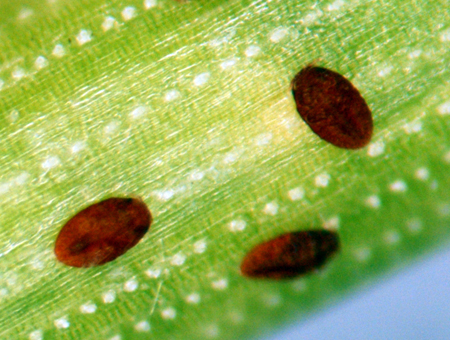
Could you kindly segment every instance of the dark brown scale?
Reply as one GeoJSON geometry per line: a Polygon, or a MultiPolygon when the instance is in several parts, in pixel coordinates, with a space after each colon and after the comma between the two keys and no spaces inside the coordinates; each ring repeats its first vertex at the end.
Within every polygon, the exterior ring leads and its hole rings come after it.
{"type": "Polygon", "coordinates": [[[139,242],[148,230],[152,221],[151,214],[144,202],[139,199],[125,198],[110,198],[90,206],[79,212],[66,223],[58,235],[55,245],[55,255],[60,262],[73,267],[89,267],[98,266],[114,260],[125,253],[139,242]]]}
{"type": "Polygon", "coordinates": [[[245,257],[241,264],[241,273],[245,276],[253,278],[286,279],[295,277],[312,271],[323,266],[327,260],[335,254],[339,249],[339,239],[336,233],[326,230],[312,230],[296,232],[286,233],[266,242],[260,244],[253,248],[245,257]]]}
{"type": "Polygon", "coordinates": [[[300,116],[319,137],[332,144],[341,148],[354,149],[362,148],[370,142],[373,131],[373,123],[370,109],[356,88],[343,76],[333,71],[321,67],[307,66],[298,73],[292,82],[292,91],[300,116]]]}

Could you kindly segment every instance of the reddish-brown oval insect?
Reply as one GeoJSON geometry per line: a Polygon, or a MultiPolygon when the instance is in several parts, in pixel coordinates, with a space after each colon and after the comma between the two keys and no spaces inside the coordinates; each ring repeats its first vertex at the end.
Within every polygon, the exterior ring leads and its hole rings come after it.
{"type": "Polygon", "coordinates": [[[307,66],[298,73],[292,82],[292,91],[299,114],[308,125],[319,137],[336,146],[349,149],[357,149],[363,147],[369,143],[373,132],[373,123],[370,109],[356,88],[343,76],[333,71],[321,67],[307,66]]]}
{"type": "Polygon", "coordinates": [[[309,230],[311,231],[290,232],[258,245],[251,250],[245,257],[241,264],[241,273],[245,276],[253,278],[260,278],[279,279],[292,278],[309,272],[322,266],[331,257],[339,250],[339,239],[336,233],[326,230],[309,230]]]}
{"type": "Polygon", "coordinates": [[[149,229],[152,219],[150,212],[145,203],[139,199],[129,198],[110,198],[85,208],[68,221],[60,231],[55,244],[55,255],[60,262],[73,267],[89,267],[98,266],[114,260],[125,253],[131,248],[136,245],[149,229]]]}

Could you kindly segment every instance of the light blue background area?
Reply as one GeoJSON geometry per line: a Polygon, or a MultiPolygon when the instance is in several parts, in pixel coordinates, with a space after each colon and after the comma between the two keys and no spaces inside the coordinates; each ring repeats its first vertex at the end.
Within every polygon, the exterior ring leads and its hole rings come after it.
{"type": "Polygon", "coordinates": [[[365,290],[327,310],[315,315],[299,325],[293,325],[262,340],[389,340],[450,340],[450,250],[442,250],[437,254],[426,258],[414,266],[410,267],[396,275],[389,277],[371,288],[365,290]]]}

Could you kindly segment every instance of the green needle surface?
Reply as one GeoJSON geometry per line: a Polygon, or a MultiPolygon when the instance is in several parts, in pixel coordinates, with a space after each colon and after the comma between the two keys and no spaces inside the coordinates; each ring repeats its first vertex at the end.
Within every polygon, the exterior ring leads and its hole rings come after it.
{"type": "Polygon", "coordinates": [[[442,245],[449,241],[450,205],[450,14],[447,1],[393,1],[197,0],[182,3],[172,0],[0,0],[0,113],[1,161],[0,188],[0,339],[62,339],[104,340],[152,339],[243,339],[260,335],[272,328],[307,316],[442,245]],[[117,260],[100,267],[85,269],[67,267],[57,261],[53,253],[55,239],[66,221],[86,206],[112,196],[141,196],[151,211],[155,221],[142,241],[117,260]],[[312,63],[340,72],[356,86],[372,110],[375,130],[371,144],[357,151],[336,148],[316,136],[297,114],[289,82],[301,68],[312,63]],[[325,227],[339,232],[342,251],[321,271],[292,281],[280,282],[246,279],[239,274],[240,261],[252,247],[283,232],[325,227]]]}

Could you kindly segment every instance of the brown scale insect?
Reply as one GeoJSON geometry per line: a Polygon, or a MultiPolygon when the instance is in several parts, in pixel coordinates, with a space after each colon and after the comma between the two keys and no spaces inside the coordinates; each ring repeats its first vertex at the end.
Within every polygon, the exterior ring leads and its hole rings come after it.
{"type": "Polygon", "coordinates": [[[310,272],[323,266],[327,260],[335,254],[339,249],[339,238],[336,233],[326,230],[310,230],[308,231],[290,232],[279,236],[256,246],[247,254],[242,262],[240,267],[242,275],[252,278],[282,279],[291,278],[310,272]]]}
{"type": "Polygon", "coordinates": [[[56,240],[54,252],[59,261],[69,266],[76,267],[90,267],[102,265],[115,259],[124,254],[138,243],[149,229],[152,219],[150,211],[142,200],[133,198],[110,198],[85,208],[78,213],[67,222],[61,230],[56,240]]]}
{"type": "Polygon", "coordinates": [[[333,71],[321,67],[307,66],[296,75],[292,82],[292,91],[299,114],[312,130],[322,139],[340,148],[353,149],[362,148],[370,142],[373,131],[373,124],[371,111],[357,89],[343,76],[333,71]]]}

